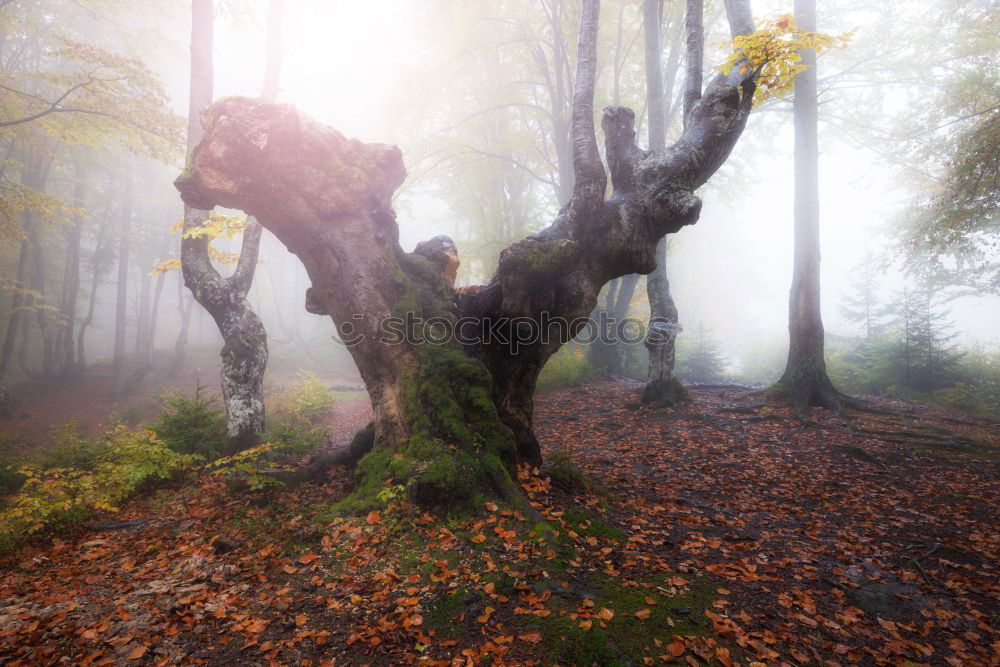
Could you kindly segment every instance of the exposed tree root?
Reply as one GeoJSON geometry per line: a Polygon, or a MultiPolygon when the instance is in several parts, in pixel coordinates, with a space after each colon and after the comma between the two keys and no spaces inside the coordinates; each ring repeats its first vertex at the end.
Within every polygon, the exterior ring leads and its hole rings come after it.
{"type": "Polygon", "coordinates": [[[641,398],[641,404],[653,404],[659,406],[672,406],[684,401],[690,400],[690,396],[679,380],[672,376],[670,379],[660,379],[649,382],[645,386],[641,398]]]}
{"type": "Polygon", "coordinates": [[[357,432],[347,446],[335,449],[325,450],[317,454],[310,459],[306,466],[309,475],[314,478],[334,466],[343,465],[349,469],[353,469],[359,460],[374,447],[375,437],[375,427],[374,422],[370,422],[366,426],[357,432]]]}

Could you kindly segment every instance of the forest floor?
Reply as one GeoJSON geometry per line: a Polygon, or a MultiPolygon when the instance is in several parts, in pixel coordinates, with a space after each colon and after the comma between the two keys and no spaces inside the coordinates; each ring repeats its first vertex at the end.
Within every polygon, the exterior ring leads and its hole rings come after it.
{"type": "MultiPolygon", "coordinates": [[[[89,366],[84,374],[64,380],[42,380],[24,381],[10,389],[16,403],[8,416],[0,416],[0,460],[20,458],[50,441],[54,431],[72,424],[84,434],[99,433],[117,420],[133,426],[150,421],[163,411],[163,396],[173,391],[191,395],[199,386],[211,394],[219,394],[221,390],[218,346],[190,346],[184,369],[176,373],[168,372],[173,354],[162,350],[158,351],[151,369],[140,377],[133,371],[125,392],[117,397],[114,392],[112,368],[109,361],[89,366]]],[[[265,379],[265,386],[270,393],[276,393],[296,381],[295,363],[270,363],[265,379]]],[[[342,389],[363,391],[363,382],[355,370],[322,375],[323,382],[342,389]]]]}
{"type": "MultiPolygon", "coordinates": [[[[684,406],[657,409],[628,407],[640,385],[619,380],[554,391],[538,398],[536,426],[551,467],[521,470],[521,482],[544,521],[536,523],[487,502],[480,518],[444,521],[398,509],[349,519],[332,516],[329,507],[349,491],[353,479],[344,471],[263,497],[233,494],[219,478],[201,474],[129,503],[114,519],[139,524],[112,530],[107,523],[27,550],[0,572],[0,665],[97,664],[567,664],[1000,664],[1000,426],[919,405],[878,401],[890,414],[814,411],[806,423],[791,418],[786,409],[741,389],[698,389],[684,406]],[[587,476],[582,488],[567,458],[574,460],[587,476]]],[[[346,437],[369,418],[363,400],[338,406],[336,430],[346,437]]]]}

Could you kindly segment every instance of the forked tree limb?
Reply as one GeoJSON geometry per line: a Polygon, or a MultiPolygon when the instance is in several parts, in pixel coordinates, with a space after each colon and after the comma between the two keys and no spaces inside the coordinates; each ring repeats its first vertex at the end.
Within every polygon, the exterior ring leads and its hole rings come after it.
{"type": "MultiPolygon", "coordinates": [[[[391,197],[406,175],[397,147],[353,141],[288,106],[230,97],[215,103],[207,112],[205,134],[176,185],[189,206],[239,208],[253,215],[301,259],[312,282],[309,301],[318,312],[328,313],[342,333],[350,329],[356,342],[349,348],[369,391],[375,414],[375,448],[358,464],[364,481],[358,493],[369,493],[372,479],[404,484],[411,498],[423,504],[470,498],[469,487],[514,498],[513,465],[514,461],[541,462],[541,453],[531,428],[534,387],[541,368],[566,339],[581,330],[605,282],[628,273],[649,273],[655,265],[655,249],[660,238],[696,221],[702,204],[694,193],[726,159],[745,126],[752,102],[755,72],[739,67],[715,77],[692,109],[680,141],[663,151],[644,151],[635,144],[634,112],[621,106],[605,109],[601,118],[613,195],[605,200],[606,174],[597,150],[593,110],[599,1],[584,0],[571,128],[575,181],[571,198],[548,228],[503,250],[494,276],[484,285],[453,290],[446,268],[455,249],[448,239],[409,254],[402,250],[391,197]],[[437,346],[408,339],[386,341],[386,321],[409,313],[423,319],[497,321],[506,338],[451,339],[437,346]],[[535,333],[515,349],[508,342],[529,328],[535,333]]],[[[748,13],[746,2],[732,0],[726,5],[748,13]]]]}

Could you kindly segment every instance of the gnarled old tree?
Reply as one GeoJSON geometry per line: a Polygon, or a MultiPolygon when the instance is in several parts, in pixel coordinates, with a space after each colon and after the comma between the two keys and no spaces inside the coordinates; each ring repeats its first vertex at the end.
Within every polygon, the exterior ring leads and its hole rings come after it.
{"type": "MultiPolygon", "coordinates": [[[[222,388],[227,418],[228,451],[232,453],[256,445],[264,428],[263,378],[268,356],[266,332],[258,315],[254,312],[246,298],[253,281],[258,257],[262,226],[251,218],[245,227],[240,254],[234,273],[223,278],[211,263],[208,236],[188,234],[190,230],[202,226],[208,217],[208,210],[185,206],[181,253],[181,266],[185,283],[194,297],[212,316],[224,341],[221,353],[221,370],[222,388]]],[[[203,127],[199,114],[211,103],[213,92],[213,0],[194,0],[192,4],[191,77],[188,131],[189,152],[201,139],[203,127]]],[[[266,70],[262,93],[263,99],[273,103],[277,96],[280,67],[280,39],[284,0],[272,0],[268,20],[268,40],[266,70]]]]}
{"type": "MultiPolygon", "coordinates": [[[[653,271],[658,240],[697,220],[702,203],[693,193],[722,165],[742,132],[750,112],[757,73],[753,67],[737,67],[717,76],[691,110],[683,136],[665,151],[646,151],[635,145],[634,112],[622,107],[606,108],[602,120],[613,193],[606,199],[607,175],[598,150],[593,110],[599,1],[583,0],[578,45],[578,59],[571,121],[574,177],[573,195],[549,227],[504,249],[490,283],[456,290],[452,286],[458,251],[444,236],[419,245],[411,254],[401,249],[391,197],[406,175],[399,148],[349,139],[292,108],[244,98],[221,99],[205,113],[205,133],[176,184],[188,206],[200,209],[220,206],[239,208],[253,215],[301,259],[311,280],[307,308],[329,314],[343,335],[351,331],[350,351],[367,386],[375,413],[374,449],[357,464],[361,482],[352,499],[355,509],[372,502],[386,483],[404,487],[410,499],[422,505],[456,506],[489,495],[509,500],[519,497],[513,474],[517,461],[539,463],[542,455],[532,429],[533,394],[538,374],[549,357],[585,324],[603,286],[616,276],[653,271]],[[408,316],[454,330],[457,335],[435,344],[399,334],[387,321],[408,316]],[[489,336],[473,335],[488,326],[489,336]]],[[[733,34],[754,31],[748,0],[725,0],[733,34]]]]}

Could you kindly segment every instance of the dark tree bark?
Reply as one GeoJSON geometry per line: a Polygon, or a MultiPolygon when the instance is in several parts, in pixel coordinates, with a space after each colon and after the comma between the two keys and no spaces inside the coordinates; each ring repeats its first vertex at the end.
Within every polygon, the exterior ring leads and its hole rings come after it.
{"type": "MultiPolygon", "coordinates": [[[[642,403],[672,404],[686,397],[686,392],[674,375],[675,345],[678,322],[678,312],[671,295],[666,269],[667,241],[666,236],[658,242],[656,250],[656,267],[647,278],[647,295],[650,306],[650,317],[645,344],[649,354],[647,382],[642,394],[642,403]]],[[[667,112],[665,106],[661,65],[662,49],[660,41],[662,17],[662,0],[644,0],[643,13],[647,102],[649,121],[649,148],[653,151],[661,151],[665,149],[667,112]]],[[[687,5],[688,47],[689,61],[696,61],[696,81],[690,81],[693,74],[689,63],[685,102],[693,105],[701,95],[701,52],[704,36],[701,26],[702,0],[689,0],[687,5]],[[692,94],[695,87],[698,95],[692,94]],[[689,102],[687,93],[692,93],[689,102]]]]}
{"type": "MultiPolygon", "coordinates": [[[[221,356],[222,391],[227,416],[228,452],[233,453],[258,444],[264,427],[263,377],[268,355],[266,333],[260,319],[250,306],[246,298],[254,277],[262,228],[251,219],[245,229],[239,260],[232,276],[223,278],[211,263],[208,251],[209,239],[205,237],[191,238],[181,236],[181,263],[185,284],[198,302],[212,317],[224,341],[221,356]]],[[[191,77],[188,129],[188,149],[193,148],[201,138],[203,131],[200,112],[211,103],[213,87],[212,45],[213,41],[213,0],[194,0],[192,7],[191,77]]],[[[209,212],[188,206],[185,210],[184,231],[204,224],[209,212]]]]}
{"type": "Polygon", "coordinates": [[[20,248],[14,292],[3,345],[0,355],[0,383],[5,378],[13,360],[16,344],[18,331],[20,327],[26,300],[23,291],[26,287],[27,271],[29,262],[30,244],[25,238],[20,244],[20,248]]]}
{"type": "MultiPolygon", "coordinates": [[[[343,336],[350,330],[356,342],[349,348],[369,391],[375,414],[374,449],[358,465],[362,483],[353,497],[358,506],[371,501],[385,483],[404,485],[411,499],[422,505],[470,503],[484,493],[512,499],[519,497],[512,475],[515,461],[540,462],[540,451],[531,427],[533,393],[538,374],[550,356],[585,324],[603,286],[614,277],[653,271],[658,239],[696,221],[702,205],[694,193],[726,159],[746,125],[755,86],[750,68],[734,67],[728,76],[718,75],[690,114],[688,126],[678,142],[664,151],[644,151],[635,144],[634,112],[618,106],[604,110],[603,121],[613,194],[605,200],[607,177],[596,143],[593,107],[599,3],[583,0],[571,125],[574,183],[572,196],[550,227],[503,250],[495,273],[489,284],[454,290],[452,281],[459,257],[449,238],[439,237],[406,254],[400,247],[391,197],[406,175],[398,148],[352,140],[287,106],[243,98],[222,99],[208,110],[206,132],[176,184],[189,207],[237,207],[253,215],[301,259],[311,280],[306,309],[329,314],[343,336]],[[407,315],[453,323],[461,317],[493,320],[508,337],[520,333],[524,342],[516,351],[497,336],[422,344],[418,340],[385,341],[387,320],[407,315]]],[[[741,0],[728,1],[735,33],[753,31],[749,10],[741,0]]]]}
{"type": "Polygon", "coordinates": [[[613,376],[624,376],[627,370],[628,354],[627,346],[620,341],[619,324],[626,318],[639,278],[639,274],[630,274],[609,282],[604,311],[605,319],[598,311],[596,320],[599,325],[605,327],[604,337],[600,337],[589,345],[588,358],[593,366],[613,376]]]}
{"type": "MultiPolygon", "coordinates": [[[[789,351],[785,370],[777,385],[780,392],[786,393],[797,412],[801,413],[810,406],[840,409],[845,398],[833,385],[827,374],[824,355],[824,330],[820,306],[820,234],[818,164],[818,103],[816,54],[813,49],[799,52],[806,69],[795,79],[793,105],[795,133],[794,224],[794,268],[789,300],[789,351]]],[[[797,24],[805,30],[816,31],[816,0],[796,0],[794,10],[797,24]]]]}
{"type": "Polygon", "coordinates": [[[157,328],[162,294],[166,279],[166,272],[160,272],[157,276],[155,286],[153,292],[153,299],[152,303],[148,336],[143,353],[144,366],[151,367],[153,362],[153,354],[155,350],[157,328]]]}
{"type": "MultiPolygon", "coordinates": [[[[85,338],[87,330],[93,321],[96,305],[98,290],[104,268],[103,259],[108,241],[107,236],[109,226],[106,222],[100,225],[94,251],[91,262],[91,282],[88,300],[88,307],[87,312],[80,324],[77,342],[76,361],[79,371],[83,371],[86,367],[85,350],[85,338]]],[[[103,210],[105,215],[109,215],[111,210],[112,188],[109,181],[106,192],[103,210]]],[[[113,182],[113,177],[108,179],[113,182]]]]}
{"type": "Polygon", "coordinates": [[[115,330],[113,360],[113,390],[116,395],[122,395],[126,388],[126,367],[127,363],[126,350],[128,273],[132,209],[132,174],[127,170],[123,197],[119,236],[115,318],[115,330]]]}
{"type": "Polygon", "coordinates": [[[58,336],[61,375],[67,376],[76,374],[79,370],[75,359],[75,333],[77,300],[81,281],[80,271],[81,245],[84,219],[82,213],[85,206],[89,171],[82,155],[79,151],[74,156],[74,183],[73,204],[77,211],[74,215],[73,224],[67,232],[67,245],[63,287],[62,316],[65,323],[58,336]]]}

